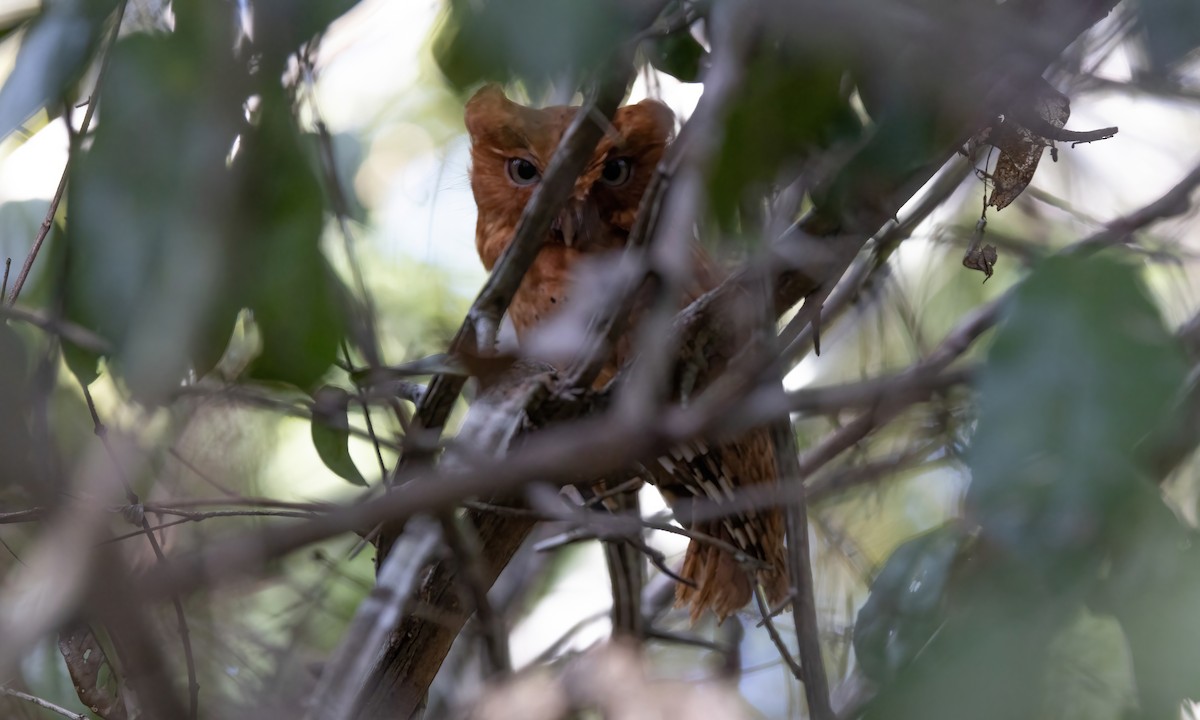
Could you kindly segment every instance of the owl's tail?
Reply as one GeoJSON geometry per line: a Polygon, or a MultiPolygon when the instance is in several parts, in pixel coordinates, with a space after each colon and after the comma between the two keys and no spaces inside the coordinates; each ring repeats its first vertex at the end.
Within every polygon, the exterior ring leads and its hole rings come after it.
{"type": "Polygon", "coordinates": [[[750,602],[755,584],[761,585],[772,608],[785,604],[790,594],[782,514],[778,508],[742,503],[748,489],[776,483],[773,446],[766,430],[756,430],[735,441],[712,445],[699,440],[674,449],[647,468],[681,523],[698,534],[689,544],[680,574],[687,583],[677,586],[677,605],[689,605],[693,623],[709,608],[722,620],[750,602]],[[730,506],[727,513],[721,512],[723,504],[730,506]]]}
{"type": "Polygon", "coordinates": [[[790,588],[783,537],[782,521],[777,510],[758,513],[758,536],[766,542],[756,547],[743,547],[728,522],[714,521],[699,523],[691,528],[705,535],[740,548],[745,554],[739,557],[715,545],[692,540],[687,549],[680,574],[689,584],[678,584],[676,588],[676,605],[689,606],[691,623],[697,622],[706,609],[711,609],[720,622],[748,604],[753,596],[753,581],[762,586],[768,603],[774,610],[788,601],[790,588]]]}

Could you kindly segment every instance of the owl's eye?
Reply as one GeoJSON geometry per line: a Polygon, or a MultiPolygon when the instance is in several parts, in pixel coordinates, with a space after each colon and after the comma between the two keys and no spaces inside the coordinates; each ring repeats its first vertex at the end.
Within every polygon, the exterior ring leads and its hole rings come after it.
{"type": "Polygon", "coordinates": [[[513,158],[508,160],[507,165],[507,172],[509,179],[517,185],[522,186],[527,186],[536,183],[540,178],[540,174],[533,163],[523,158],[513,158]]]}
{"type": "Polygon", "coordinates": [[[628,158],[618,158],[607,161],[601,173],[601,181],[610,186],[618,186],[622,185],[628,181],[631,175],[632,161],[628,158]]]}

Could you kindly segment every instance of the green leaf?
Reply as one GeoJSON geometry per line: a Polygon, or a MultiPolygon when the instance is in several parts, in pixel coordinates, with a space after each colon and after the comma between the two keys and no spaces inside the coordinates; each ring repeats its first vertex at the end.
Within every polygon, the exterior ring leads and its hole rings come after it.
{"type": "Polygon", "coordinates": [[[950,524],[908,540],[894,551],[872,583],[867,601],[858,612],[853,641],[856,657],[867,677],[881,683],[892,678],[915,658],[941,623],[951,574],[965,537],[955,524],[950,524]]]}
{"type": "Polygon", "coordinates": [[[325,192],[328,197],[335,198],[331,203],[331,210],[343,212],[348,218],[360,223],[366,223],[368,219],[367,211],[356,194],[354,180],[365,158],[365,149],[362,143],[353,132],[330,133],[329,142],[334,164],[333,171],[335,177],[329,178],[323,157],[322,140],[317,133],[304,133],[301,138],[306,157],[311,167],[320,169],[322,184],[326,186],[325,192]],[[336,187],[329,187],[331,182],[337,182],[336,187]]]}
{"type": "Polygon", "coordinates": [[[781,169],[838,140],[854,136],[860,129],[860,124],[841,88],[844,69],[836,57],[800,56],[769,46],[748,65],[745,78],[729,108],[725,137],[715,162],[710,182],[711,205],[718,220],[727,228],[731,228],[738,208],[747,190],[775,182],[781,169]]]}
{"type": "Polygon", "coordinates": [[[434,41],[434,57],[450,83],[461,89],[486,80],[506,81],[517,77],[541,86],[567,72],[581,73],[596,67],[632,29],[637,4],[593,0],[450,0],[443,23],[434,41]]]}
{"type": "Polygon", "coordinates": [[[708,54],[704,47],[698,42],[687,28],[655,39],[648,45],[648,53],[651,64],[657,69],[687,83],[699,82],[702,67],[707,61],[708,54]]]}
{"type": "Polygon", "coordinates": [[[100,376],[99,363],[102,357],[101,355],[92,351],[72,344],[65,341],[62,345],[63,358],[68,368],[82,386],[89,386],[100,376]]]}
{"type": "Polygon", "coordinates": [[[1158,73],[1166,73],[1200,47],[1200,4],[1192,0],[1140,0],[1133,5],[1145,34],[1144,43],[1152,70],[1158,73]]]}
{"type": "Polygon", "coordinates": [[[1122,524],[1126,507],[1148,488],[1140,476],[1135,447],[1167,415],[1184,379],[1185,367],[1182,351],[1147,295],[1134,268],[1102,255],[1085,258],[1055,258],[1042,263],[1019,288],[995,339],[980,379],[980,415],[969,455],[973,479],[967,497],[971,516],[979,522],[989,543],[1009,553],[1012,559],[1060,589],[1092,577],[1104,556],[1106,535],[1122,524]]]}
{"type": "Polygon", "coordinates": [[[239,246],[239,293],[247,298],[264,345],[250,372],[255,378],[285,382],[307,390],[319,381],[335,360],[338,345],[344,335],[342,288],[319,248],[324,225],[322,190],[308,161],[282,91],[264,95],[260,125],[245,137],[236,168],[243,186],[239,246]]]}
{"type": "Polygon", "coordinates": [[[116,0],[60,0],[46,3],[43,11],[23,38],[14,69],[0,90],[0,140],[6,137],[36,112],[49,103],[63,99],[71,85],[79,78],[96,47],[103,21],[116,6],[116,0]]]}
{"type": "Polygon", "coordinates": [[[366,487],[367,482],[355,465],[349,453],[348,445],[350,436],[348,418],[348,408],[351,396],[344,390],[333,386],[323,386],[314,394],[313,415],[311,430],[313,443],[323,463],[332,471],[352,484],[366,487]]]}
{"type": "Polygon", "coordinates": [[[25,344],[17,333],[5,323],[0,322],[0,399],[0,448],[0,455],[3,459],[3,469],[0,473],[0,497],[7,495],[9,489],[4,486],[10,483],[21,483],[28,487],[35,487],[39,476],[33,452],[35,446],[29,424],[32,399],[31,391],[29,354],[25,344]]]}
{"type": "Polygon", "coordinates": [[[225,162],[242,123],[238,76],[223,48],[211,53],[177,35],[159,37],[132,36],[114,47],[102,92],[106,108],[89,151],[73,157],[68,197],[69,208],[66,299],[68,316],[114,343],[114,365],[137,399],[158,403],[182,380],[194,358],[217,355],[210,347],[214,336],[227,340],[233,323],[228,308],[231,278],[236,267],[236,186],[225,162]]]}
{"type": "Polygon", "coordinates": [[[1048,595],[1042,586],[1029,582],[1028,573],[951,524],[900,547],[872,588],[871,597],[859,618],[865,629],[855,631],[856,656],[866,659],[862,669],[877,682],[878,691],[862,715],[866,718],[920,718],[924,720],[999,720],[1033,717],[1045,701],[1040,685],[1045,676],[1051,641],[1080,610],[1078,599],[1048,595]]]}
{"type": "Polygon", "coordinates": [[[1094,603],[1098,610],[1111,612],[1120,622],[1126,638],[1136,680],[1138,700],[1143,717],[1176,717],[1182,700],[1200,698],[1200,619],[1195,611],[1200,605],[1200,538],[1170,511],[1155,488],[1147,487],[1144,493],[1126,506],[1110,567],[1094,603]]]}

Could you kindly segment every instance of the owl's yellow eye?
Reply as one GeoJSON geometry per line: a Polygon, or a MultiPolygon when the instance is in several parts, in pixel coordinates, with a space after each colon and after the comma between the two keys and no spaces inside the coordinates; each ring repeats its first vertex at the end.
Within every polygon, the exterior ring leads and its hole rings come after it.
{"type": "Polygon", "coordinates": [[[540,174],[536,166],[531,162],[523,158],[512,158],[507,161],[506,169],[509,179],[517,185],[522,186],[527,186],[536,183],[540,178],[540,174]]]}
{"type": "Polygon", "coordinates": [[[628,181],[631,175],[632,161],[628,158],[618,158],[607,161],[602,171],[600,179],[606,184],[614,187],[622,185],[628,181]]]}

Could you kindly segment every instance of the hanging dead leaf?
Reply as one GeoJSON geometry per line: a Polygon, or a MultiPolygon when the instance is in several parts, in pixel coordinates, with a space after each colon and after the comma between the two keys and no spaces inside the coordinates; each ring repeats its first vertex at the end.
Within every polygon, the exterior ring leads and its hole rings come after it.
{"type": "Polygon", "coordinates": [[[1032,179],[1045,148],[1053,146],[1055,141],[1036,131],[1041,124],[1059,131],[1064,127],[1070,115],[1069,99],[1044,81],[1033,95],[1029,106],[1003,117],[991,127],[980,133],[979,140],[994,146],[1001,152],[992,176],[993,190],[987,204],[1000,210],[1012,203],[1024,190],[1032,179]],[[1023,124],[1019,121],[1021,117],[1030,118],[1023,124]],[[1034,125],[1034,130],[1025,125],[1034,125]]]}
{"type": "Polygon", "coordinates": [[[963,259],[963,265],[967,268],[985,273],[985,281],[993,275],[993,269],[998,257],[997,250],[994,245],[988,244],[981,247],[975,247],[968,250],[963,259]]]}

